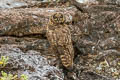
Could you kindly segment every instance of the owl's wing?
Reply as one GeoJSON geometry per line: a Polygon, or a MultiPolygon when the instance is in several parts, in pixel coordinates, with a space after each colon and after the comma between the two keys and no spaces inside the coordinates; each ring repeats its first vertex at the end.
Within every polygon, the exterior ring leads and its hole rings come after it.
{"type": "Polygon", "coordinates": [[[64,45],[68,45],[72,44],[71,35],[70,29],[67,27],[63,27],[63,28],[56,30],[56,32],[57,36],[56,36],[58,39],[57,43],[58,41],[58,45],[62,45],[60,46],[64,45]]]}
{"type": "Polygon", "coordinates": [[[66,27],[65,28],[61,30],[61,34],[60,35],[62,36],[59,36],[59,40],[57,41],[58,43],[57,49],[61,60],[63,65],[68,69],[70,68],[71,70],[73,67],[73,61],[74,55],[74,51],[71,38],[71,34],[69,29],[70,28],[66,27]]]}
{"type": "Polygon", "coordinates": [[[49,42],[51,46],[51,47],[55,47],[56,48],[55,51],[56,49],[58,56],[59,54],[59,58],[60,58],[63,65],[68,69],[70,69],[68,68],[72,69],[73,65],[74,52],[72,43],[71,38],[71,34],[69,28],[66,26],[65,28],[63,25],[59,25],[56,27],[60,27],[59,26],[63,28],[57,28],[53,30],[52,31],[52,27],[51,29],[49,28],[53,26],[49,26],[47,32],[47,37],[49,42]]]}

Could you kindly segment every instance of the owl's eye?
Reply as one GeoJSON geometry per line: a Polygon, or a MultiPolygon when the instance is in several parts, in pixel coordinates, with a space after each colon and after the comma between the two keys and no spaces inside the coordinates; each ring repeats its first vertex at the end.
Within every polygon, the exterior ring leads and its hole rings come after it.
{"type": "Polygon", "coordinates": [[[63,15],[61,15],[60,18],[63,18],[63,15]]]}
{"type": "Polygon", "coordinates": [[[58,18],[54,18],[55,22],[57,19],[58,18]]]}
{"type": "Polygon", "coordinates": [[[55,20],[57,18],[55,14],[53,17],[55,20]]]}

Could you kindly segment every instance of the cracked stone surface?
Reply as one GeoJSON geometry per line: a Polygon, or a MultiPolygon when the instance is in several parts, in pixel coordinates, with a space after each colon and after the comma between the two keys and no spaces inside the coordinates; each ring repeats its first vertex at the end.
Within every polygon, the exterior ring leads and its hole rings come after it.
{"type": "MultiPolygon", "coordinates": [[[[46,26],[46,24],[48,21],[48,17],[56,12],[60,12],[62,11],[68,19],[69,20],[65,23],[68,24],[71,31],[73,44],[74,46],[75,51],[74,68],[73,72],[76,76],[72,75],[74,79],[72,80],[100,80],[100,79],[104,80],[119,79],[120,69],[119,71],[120,65],[119,67],[120,61],[119,55],[120,53],[120,5],[119,7],[120,1],[118,0],[80,0],[79,2],[85,6],[81,6],[78,2],[77,6],[82,9],[77,10],[74,6],[68,7],[64,6],[64,10],[63,7],[42,8],[38,7],[39,2],[35,8],[36,2],[31,3],[31,1],[27,1],[31,4],[32,4],[32,8],[30,7],[24,8],[24,5],[26,6],[26,2],[25,3],[22,7],[18,7],[15,10],[16,7],[13,7],[14,3],[10,3],[10,0],[9,3],[13,6],[11,7],[8,3],[6,7],[6,4],[2,5],[0,15],[0,50],[1,54],[0,55],[10,56],[11,57],[8,65],[6,66],[10,66],[17,70],[21,74],[23,73],[29,75],[30,78],[34,80],[35,79],[40,78],[38,79],[49,80],[58,79],[62,80],[66,77],[70,77],[64,80],[68,80],[71,79],[71,75],[66,75],[63,73],[64,69],[59,69],[54,66],[50,65],[48,60],[44,57],[48,52],[49,44],[42,29],[42,27],[46,26]],[[35,74],[34,72],[39,73],[40,75],[35,74]],[[6,8],[12,8],[13,9],[4,9],[6,8]],[[88,4],[89,1],[93,1],[91,2],[88,4]],[[88,10],[88,12],[83,10],[88,10]],[[31,33],[32,29],[34,31],[31,33]],[[27,63],[27,62],[31,62],[32,63],[27,63]],[[32,64],[34,65],[36,66],[32,66],[32,64]],[[33,67],[38,66],[35,68],[33,67]]],[[[12,71],[12,68],[9,68],[11,73],[17,73],[17,71],[12,71]]]]}
{"type": "Polygon", "coordinates": [[[8,63],[2,70],[6,71],[6,72],[10,71],[9,72],[14,74],[18,74],[18,76],[22,74],[24,74],[28,76],[29,78],[29,80],[49,80],[53,79],[52,80],[56,79],[60,80],[64,80],[64,76],[61,70],[56,67],[52,66],[49,65],[49,63],[46,58],[41,56],[40,53],[40,52],[35,51],[31,50],[25,53],[24,53],[14,45],[2,45],[0,49],[0,56],[8,56],[9,58],[8,63]]]}

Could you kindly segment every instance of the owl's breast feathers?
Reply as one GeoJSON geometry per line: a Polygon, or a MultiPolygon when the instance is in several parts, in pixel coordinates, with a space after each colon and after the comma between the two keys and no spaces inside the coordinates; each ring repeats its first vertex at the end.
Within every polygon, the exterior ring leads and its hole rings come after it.
{"type": "Polygon", "coordinates": [[[56,45],[64,46],[65,45],[71,45],[72,41],[71,40],[71,35],[70,31],[68,27],[62,27],[60,28],[53,29],[49,28],[47,31],[47,37],[51,45],[54,45],[52,44],[56,45]],[[57,44],[55,44],[55,43],[56,43],[57,44]]]}

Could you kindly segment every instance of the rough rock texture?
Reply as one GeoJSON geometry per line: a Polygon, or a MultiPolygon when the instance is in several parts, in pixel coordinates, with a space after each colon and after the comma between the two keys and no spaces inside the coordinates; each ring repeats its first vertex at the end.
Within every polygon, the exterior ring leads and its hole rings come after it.
{"type": "Polygon", "coordinates": [[[78,4],[73,4],[80,10],[81,8],[81,13],[79,10],[76,15],[77,16],[81,16],[84,14],[88,15],[88,17],[84,19],[84,17],[81,21],[81,17],[75,17],[75,22],[78,21],[77,23],[74,23],[74,26],[78,26],[81,33],[81,35],[75,37],[74,35],[73,38],[74,36],[77,40],[76,41],[76,45],[75,45],[80,52],[80,53],[85,54],[87,54],[87,56],[77,56],[75,60],[75,65],[79,67],[76,67],[76,68],[78,72],[78,76],[80,80],[82,79],[85,80],[93,80],[100,79],[100,77],[104,79],[102,80],[111,80],[120,79],[120,75],[119,77],[120,72],[119,69],[120,69],[119,65],[120,45],[120,29],[119,25],[120,19],[120,13],[119,11],[120,7],[116,5],[109,5],[104,3],[104,4],[89,5],[89,7],[82,7],[81,4],[77,3],[78,4]],[[94,78],[93,76],[94,74],[94,78]],[[79,61],[81,62],[78,62],[79,61]],[[83,72],[80,72],[81,71],[83,72]]]}
{"type": "Polygon", "coordinates": [[[38,7],[40,8],[45,7],[52,7],[56,6],[57,1],[58,2],[59,2],[63,4],[58,4],[57,6],[61,6],[68,0],[0,0],[0,9],[5,9],[18,8],[25,8],[38,7]]]}
{"type": "Polygon", "coordinates": [[[2,48],[7,44],[11,45],[15,45],[15,46],[20,49],[16,50],[15,51],[19,52],[20,50],[27,54],[29,50],[33,50],[41,52],[40,53],[40,55],[47,56],[48,52],[49,44],[45,36],[44,30],[48,20],[48,17],[56,12],[63,12],[65,15],[67,20],[65,24],[69,24],[69,27],[71,31],[73,44],[74,46],[75,51],[74,66],[74,71],[73,69],[71,74],[66,74],[67,71],[63,69],[65,80],[71,80],[69,79],[78,80],[109,80],[120,79],[120,57],[119,59],[120,53],[120,13],[119,0],[95,0],[95,4],[94,2],[90,3],[77,3],[73,3],[73,5],[77,7],[76,8],[72,6],[70,7],[62,6],[62,8],[30,8],[11,9],[1,10],[0,15],[0,46],[2,46],[2,48]]]}
{"type": "Polygon", "coordinates": [[[101,51],[102,50],[114,49],[117,50],[120,48],[119,45],[120,47],[120,38],[119,25],[118,21],[119,23],[119,13],[114,11],[104,11],[99,13],[95,14],[97,13],[92,13],[89,18],[90,19],[86,19],[81,22],[80,22],[77,24],[81,26],[79,26],[82,34],[84,35],[80,36],[77,36],[77,38],[79,38],[77,43],[76,44],[76,45],[81,52],[84,53],[96,53],[101,51]]]}
{"type": "Polygon", "coordinates": [[[63,77],[62,71],[53,66],[50,66],[49,63],[46,58],[45,58],[40,55],[41,53],[36,51],[30,50],[29,51],[25,53],[20,50],[20,49],[15,46],[17,45],[9,45],[5,44],[7,45],[1,45],[0,52],[0,56],[7,56],[9,57],[8,64],[7,63],[6,67],[2,68],[0,71],[3,70],[7,72],[9,71],[9,73],[16,74],[18,74],[19,77],[21,74],[24,74],[28,76],[29,78],[29,80],[53,80],[55,79],[60,80],[64,80],[64,75],[63,77]]]}
{"type": "Polygon", "coordinates": [[[0,35],[6,35],[21,36],[33,34],[45,34],[44,32],[46,25],[48,21],[49,16],[55,13],[56,12],[61,12],[65,14],[66,14],[66,23],[72,21],[72,15],[76,14],[73,12],[77,10],[74,8],[69,7],[67,8],[49,8],[51,9],[47,8],[46,9],[44,8],[34,8],[20,9],[16,9],[10,10],[12,9],[1,10],[0,15],[0,35]],[[6,21],[7,20],[9,21],[6,21]]]}
{"type": "Polygon", "coordinates": [[[45,39],[36,38],[35,35],[33,38],[29,36],[30,37],[24,37],[20,38],[14,37],[0,37],[0,45],[4,45],[7,44],[12,45],[16,45],[16,47],[21,49],[23,52],[27,52],[29,50],[36,50],[40,52],[42,54],[40,55],[45,55],[48,51],[49,44],[47,40],[45,39]]]}
{"type": "Polygon", "coordinates": [[[43,7],[44,5],[44,7],[48,5],[49,5],[50,1],[49,3],[49,0],[0,0],[0,9],[4,9],[17,8],[21,8],[34,7],[43,7]],[[43,3],[44,3],[44,4],[43,5],[43,3]]]}

